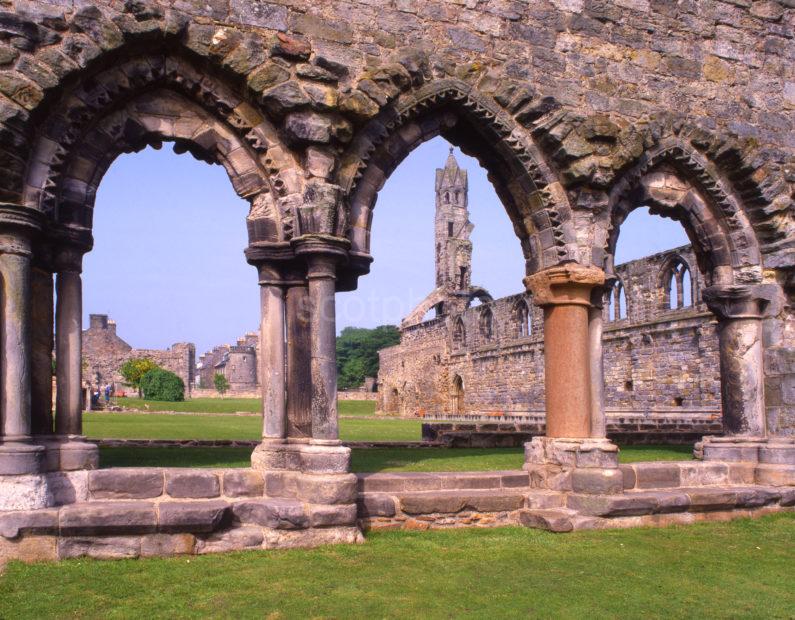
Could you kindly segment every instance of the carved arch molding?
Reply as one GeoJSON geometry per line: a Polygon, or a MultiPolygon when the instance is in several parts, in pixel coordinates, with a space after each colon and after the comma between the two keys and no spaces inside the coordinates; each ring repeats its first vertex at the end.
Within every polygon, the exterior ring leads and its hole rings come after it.
{"type": "Polygon", "coordinates": [[[128,2],[122,10],[88,5],[42,21],[13,13],[7,21],[24,44],[7,78],[0,121],[0,195],[4,201],[41,210],[53,227],[72,226],[90,230],[93,201],[103,174],[117,155],[167,141],[207,162],[223,164],[237,193],[250,202],[249,239],[265,258],[281,256],[292,238],[314,233],[347,238],[352,246],[338,283],[341,288],[354,288],[358,276],[368,271],[371,226],[377,194],[394,168],[421,142],[440,134],[477,158],[486,169],[512,222],[530,272],[571,260],[612,269],[612,253],[622,219],[640,201],[686,224],[709,282],[759,282],[764,267],[795,269],[792,183],[751,142],[714,134],[688,124],[667,110],[643,119],[627,119],[618,114],[583,115],[527,82],[511,77],[496,63],[473,62],[464,69],[442,50],[404,47],[370,66],[345,65],[314,48],[311,40],[288,34],[197,22],[174,9],[147,2],[128,2]]]}

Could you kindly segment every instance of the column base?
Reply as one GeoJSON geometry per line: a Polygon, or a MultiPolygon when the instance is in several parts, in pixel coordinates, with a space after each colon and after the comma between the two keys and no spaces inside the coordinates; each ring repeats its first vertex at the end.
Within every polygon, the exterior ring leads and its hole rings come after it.
{"type": "Polygon", "coordinates": [[[742,462],[759,462],[760,447],[766,443],[766,438],[753,436],[706,436],[695,445],[694,451],[695,455],[705,461],[742,462]]]}
{"type": "Polygon", "coordinates": [[[71,435],[67,436],[59,436],[55,435],[37,440],[45,449],[45,471],[71,471],[97,469],[99,465],[99,450],[97,445],[86,440],[84,436],[71,435]]]}
{"type": "Polygon", "coordinates": [[[45,451],[42,446],[31,443],[29,438],[17,440],[7,440],[0,442],[0,475],[15,475],[37,473],[43,470],[45,451]]]}
{"type": "Polygon", "coordinates": [[[561,438],[535,437],[525,445],[525,462],[524,469],[530,473],[530,486],[555,490],[594,494],[615,494],[623,492],[623,475],[618,468],[618,447],[608,439],[594,438],[561,438]]]}
{"type": "Polygon", "coordinates": [[[705,437],[696,446],[695,451],[698,458],[699,453],[704,461],[743,462],[755,464],[755,483],[773,486],[795,486],[795,438],[781,437],[764,438],[755,437],[731,436],[729,437],[705,437]]]}

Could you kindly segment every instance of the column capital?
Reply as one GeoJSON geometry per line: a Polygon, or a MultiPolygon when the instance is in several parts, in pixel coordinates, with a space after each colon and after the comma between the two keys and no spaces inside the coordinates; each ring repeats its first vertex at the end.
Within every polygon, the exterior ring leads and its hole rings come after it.
{"type": "Polygon", "coordinates": [[[0,203],[0,253],[32,256],[32,238],[41,230],[44,217],[40,211],[25,206],[8,203],[0,203]]]}
{"type": "Polygon", "coordinates": [[[53,266],[56,273],[69,272],[80,274],[82,271],[82,262],[86,249],[79,246],[69,244],[55,247],[53,251],[53,266]]]}
{"type": "Polygon", "coordinates": [[[532,293],[534,303],[539,306],[562,305],[575,305],[590,306],[592,293],[595,287],[602,287],[605,282],[605,274],[601,269],[590,266],[583,266],[576,263],[568,263],[543,270],[524,278],[524,283],[527,289],[532,293]]]}
{"type": "Polygon", "coordinates": [[[771,285],[714,285],[703,289],[702,294],[703,300],[711,311],[721,320],[746,319],[762,319],[767,315],[768,309],[775,297],[775,287],[771,285]]]}
{"type": "Polygon", "coordinates": [[[309,234],[293,239],[292,244],[295,250],[296,255],[305,257],[308,264],[308,279],[318,278],[335,279],[337,265],[347,260],[350,241],[344,238],[318,234],[309,234]]]}

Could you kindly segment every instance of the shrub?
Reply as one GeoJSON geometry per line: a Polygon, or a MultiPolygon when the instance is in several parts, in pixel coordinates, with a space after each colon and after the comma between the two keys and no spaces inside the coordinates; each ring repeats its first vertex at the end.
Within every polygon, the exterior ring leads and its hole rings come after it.
{"type": "Polygon", "coordinates": [[[184,384],[181,378],[172,372],[161,368],[154,368],[145,373],[141,379],[141,388],[144,399],[148,400],[169,401],[184,401],[184,384]]]}
{"type": "Polygon", "coordinates": [[[120,371],[126,382],[138,391],[139,396],[141,396],[142,390],[141,382],[144,375],[152,370],[161,368],[157,364],[150,359],[146,358],[134,358],[126,361],[122,366],[120,371]]]}
{"type": "Polygon", "coordinates": [[[230,385],[226,377],[222,374],[216,373],[213,378],[214,386],[218,393],[222,395],[229,389],[230,385]]]}

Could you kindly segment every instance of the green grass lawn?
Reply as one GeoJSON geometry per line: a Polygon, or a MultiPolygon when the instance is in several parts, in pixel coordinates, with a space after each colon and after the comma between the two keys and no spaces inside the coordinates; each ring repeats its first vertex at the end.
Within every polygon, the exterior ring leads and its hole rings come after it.
{"type": "Polygon", "coordinates": [[[522,528],[470,529],[422,532],[372,532],[364,545],[331,546],[308,550],[254,551],[201,557],[110,561],[77,560],[29,565],[12,562],[0,579],[0,618],[182,618],[210,616],[228,618],[676,618],[791,618],[795,613],[795,564],[792,553],[795,538],[795,514],[787,513],[758,519],[658,529],[636,529],[580,532],[562,535],[522,528]]]}
{"type": "MultiPolygon", "coordinates": [[[[357,472],[398,471],[432,472],[437,471],[479,471],[521,469],[524,457],[522,449],[501,449],[380,448],[376,449],[353,449],[351,470],[357,472]]],[[[154,467],[249,467],[251,450],[247,448],[226,447],[214,448],[101,448],[101,467],[149,466],[154,467]]],[[[620,460],[624,463],[657,460],[685,460],[693,457],[690,448],[679,446],[630,446],[621,449],[620,460]]]]}
{"type": "MultiPolygon", "coordinates": [[[[150,401],[138,398],[125,397],[116,399],[116,403],[123,408],[154,411],[166,411],[208,413],[237,413],[241,412],[256,413],[261,412],[261,400],[256,398],[196,398],[180,402],[164,401],[150,401]]],[[[375,401],[339,401],[338,406],[340,415],[357,416],[369,416],[375,414],[375,401]]]]}
{"type": "MultiPolygon", "coordinates": [[[[260,417],[215,415],[194,415],[188,416],[139,413],[94,413],[88,412],[83,415],[84,431],[88,437],[97,438],[166,439],[258,439],[261,435],[261,422],[260,417]]],[[[421,437],[421,421],[362,416],[340,419],[340,436],[345,441],[419,441],[421,437]]]]}

